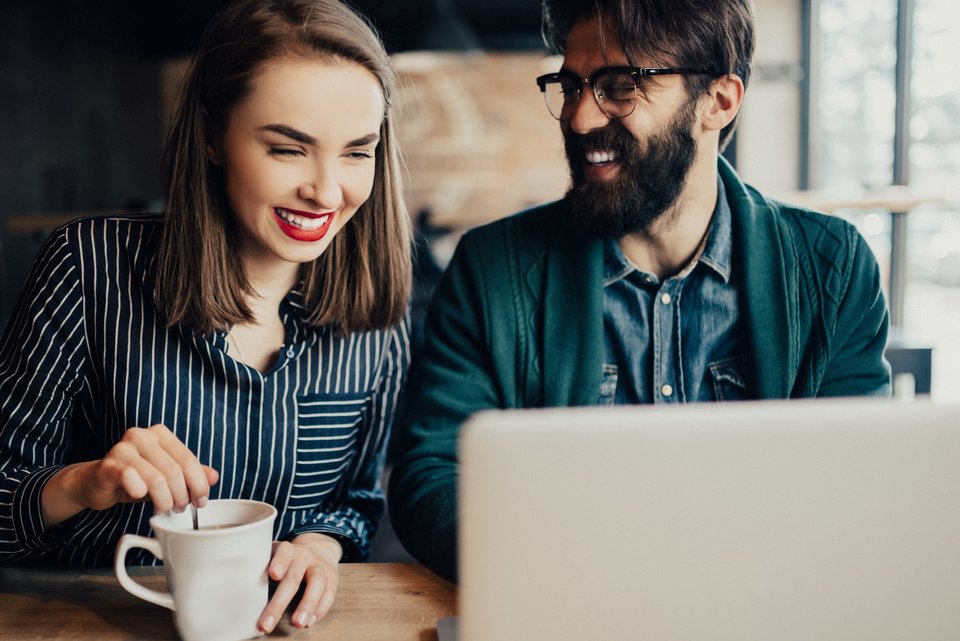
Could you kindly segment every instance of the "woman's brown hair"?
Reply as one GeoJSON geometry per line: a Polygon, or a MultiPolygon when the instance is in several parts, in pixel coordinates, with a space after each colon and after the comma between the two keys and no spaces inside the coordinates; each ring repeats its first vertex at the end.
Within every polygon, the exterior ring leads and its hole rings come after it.
{"type": "Polygon", "coordinates": [[[285,57],[354,62],[369,70],[380,82],[387,107],[375,153],[376,169],[371,195],[318,259],[301,267],[303,294],[313,325],[335,325],[342,333],[385,328],[402,320],[412,288],[411,224],[402,199],[399,152],[389,106],[396,79],[385,50],[368,22],[337,0],[243,0],[232,3],[208,24],[187,75],[166,144],[164,162],[168,198],[157,266],[157,302],[170,326],[179,325],[201,334],[255,319],[244,298],[255,294],[244,271],[221,169],[210,162],[206,146],[222,137],[233,107],[249,93],[253,77],[267,61],[285,57]]]}

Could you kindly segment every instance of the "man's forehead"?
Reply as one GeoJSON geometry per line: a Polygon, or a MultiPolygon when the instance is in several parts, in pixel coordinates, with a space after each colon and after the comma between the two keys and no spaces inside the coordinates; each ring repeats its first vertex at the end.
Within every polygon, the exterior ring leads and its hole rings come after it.
{"type": "Polygon", "coordinates": [[[595,16],[578,20],[571,29],[567,37],[563,68],[585,76],[602,67],[635,65],[640,66],[649,66],[653,61],[644,56],[630,60],[621,47],[615,34],[607,27],[602,27],[595,16]]]}

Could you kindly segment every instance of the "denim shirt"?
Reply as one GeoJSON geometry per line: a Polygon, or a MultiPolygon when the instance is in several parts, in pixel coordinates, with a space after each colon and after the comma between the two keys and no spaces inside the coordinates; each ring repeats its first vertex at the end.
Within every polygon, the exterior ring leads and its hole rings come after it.
{"type": "Polygon", "coordinates": [[[604,327],[605,355],[604,376],[598,398],[598,404],[626,404],[700,402],[754,398],[754,373],[751,361],[749,336],[740,312],[739,298],[742,294],[731,277],[732,234],[731,213],[722,181],[718,181],[718,199],[701,252],[677,275],[661,281],[657,276],[640,270],[626,259],[616,239],[606,238],[604,254],[604,327]]]}

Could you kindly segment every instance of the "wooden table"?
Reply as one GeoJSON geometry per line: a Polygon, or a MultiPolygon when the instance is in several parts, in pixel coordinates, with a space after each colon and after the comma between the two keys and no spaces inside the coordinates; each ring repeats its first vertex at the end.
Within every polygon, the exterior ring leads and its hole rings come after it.
{"type": "MultiPolygon", "coordinates": [[[[0,567],[0,641],[95,639],[99,641],[137,639],[174,641],[178,639],[171,612],[130,595],[119,584],[110,570],[82,571],[0,567]]],[[[341,568],[341,583],[336,603],[326,618],[312,628],[305,630],[294,628],[286,617],[268,638],[350,641],[436,641],[436,619],[453,615],[456,609],[456,588],[422,566],[414,564],[343,564],[341,568]]],[[[149,588],[166,589],[162,568],[131,568],[131,574],[149,588]]]]}

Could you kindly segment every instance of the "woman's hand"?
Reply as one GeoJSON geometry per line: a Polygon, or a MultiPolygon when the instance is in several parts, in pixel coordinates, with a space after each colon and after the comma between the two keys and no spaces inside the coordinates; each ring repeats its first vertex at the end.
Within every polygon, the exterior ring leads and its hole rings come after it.
{"type": "Polygon", "coordinates": [[[339,562],[342,555],[342,549],[339,543],[331,537],[320,533],[308,533],[297,536],[291,542],[275,542],[272,559],[268,571],[270,578],[278,582],[275,592],[260,618],[259,627],[265,633],[271,632],[298,591],[302,582],[306,582],[302,598],[291,616],[292,625],[301,628],[310,627],[325,616],[333,604],[339,583],[339,562]]]}
{"type": "Polygon", "coordinates": [[[44,488],[41,500],[45,527],[52,527],[85,509],[104,510],[120,503],[148,500],[152,501],[156,512],[185,509],[191,502],[200,507],[206,504],[210,488],[218,479],[218,473],[210,467],[202,465],[195,456],[166,426],[158,424],[147,428],[129,428],[122,439],[107,452],[103,459],[67,466],[51,478],[44,488]]]}

